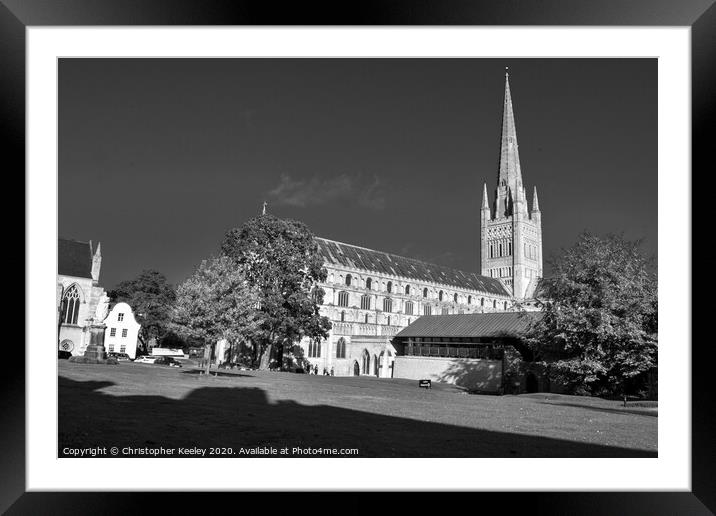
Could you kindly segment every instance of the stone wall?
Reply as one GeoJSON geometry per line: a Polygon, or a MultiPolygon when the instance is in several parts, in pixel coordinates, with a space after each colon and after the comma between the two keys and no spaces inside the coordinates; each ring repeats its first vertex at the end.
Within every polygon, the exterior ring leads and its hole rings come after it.
{"type": "Polygon", "coordinates": [[[471,390],[483,392],[499,392],[502,386],[502,360],[466,359],[431,357],[399,356],[395,358],[394,377],[415,380],[424,379],[453,384],[471,390]]]}

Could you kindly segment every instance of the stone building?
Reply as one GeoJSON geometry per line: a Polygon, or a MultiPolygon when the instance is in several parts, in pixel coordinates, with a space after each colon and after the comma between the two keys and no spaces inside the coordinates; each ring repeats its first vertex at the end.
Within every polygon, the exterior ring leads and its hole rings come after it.
{"type": "Polygon", "coordinates": [[[321,238],[316,239],[329,276],[322,286],[325,292],[321,313],[330,318],[333,326],[328,339],[317,341],[304,340],[299,344],[304,358],[321,372],[333,370],[335,375],[367,375],[393,378],[395,358],[398,351],[391,342],[393,337],[421,316],[452,315],[499,312],[515,310],[515,304],[534,298],[535,289],[542,274],[542,249],[541,216],[535,187],[531,212],[527,206],[527,199],[522,180],[509,78],[506,72],[500,159],[494,203],[490,208],[485,184],[480,212],[481,274],[457,270],[405,257],[321,238]]]}
{"type": "Polygon", "coordinates": [[[89,326],[100,300],[105,296],[105,290],[99,286],[99,278],[102,258],[99,243],[94,251],[92,241],[84,242],[59,238],[58,245],[57,302],[58,343],[61,350],[70,352],[74,355],[83,355],[86,348],[90,341],[89,326]]]}
{"type": "Polygon", "coordinates": [[[533,192],[532,210],[528,210],[528,200],[522,180],[516,131],[508,75],[506,73],[499,169],[494,201],[491,208],[489,202],[486,183],[484,184],[481,211],[481,262],[483,275],[502,279],[511,289],[516,299],[523,299],[532,297],[543,272],[542,259],[542,239],[541,218],[536,185],[533,192]]]}
{"type": "Polygon", "coordinates": [[[511,393],[549,391],[549,384],[539,365],[532,363],[533,357],[532,352],[522,340],[521,335],[531,323],[542,317],[542,312],[497,312],[459,315],[423,317],[396,335],[392,342],[397,351],[394,375],[396,378],[425,379],[454,384],[475,391],[489,393],[511,393]]]}

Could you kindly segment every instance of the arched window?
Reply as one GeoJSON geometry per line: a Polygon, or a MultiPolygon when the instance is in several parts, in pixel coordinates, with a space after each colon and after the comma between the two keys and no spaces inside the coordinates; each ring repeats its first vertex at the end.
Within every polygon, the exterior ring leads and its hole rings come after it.
{"type": "Polygon", "coordinates": [[[383,311],[386,312],[392,312],[392,299],[390,298],[384,298],[383,303],[383,311]]]}
{"type": "Polygon", "coordinates": [[[423,298],[427,298],[428,296],[428,288],[424,288],[423,291],[423,298]]]}
{"type": "Polygon", "coordinates": [[[387,325],[390,326],[391,324],[391,316],[388,316],[387,319],[387,325]]]}
{"type": "Polygon", "coordinates": [[[405,314],[408,315],[413,315],[414,311],[414,305],[412,301],[407,301],[405,304],[405,314]]]}
{"type": "Polygon", "coordinates": [[[443,301],[443,292],[444,291],[440,290],[438,296],[439,301],[443,301]]]}
{"type": "Polygon", "coordinates": [[[341,311],[340,318],[341,322],[345,322],[345,311],[341,311]]]}
{"type": "Polygon", "coordinates": [[[482,307],[486,306],[485,305],[485,298],[481,298],[480,305],[482,307]]]}
{"type": "Polygon", "coordinates": [[[424,315],[431,315],[432,313],[432,309],[430,305],[424,305],[424,315]]]}
{"type": "Polygon", "coordinates": [[[410,295],[410,285],[406,285],[405,288],[405,293],[406,295],[410,295]]]}
{"type": "Polygon", "coordinates": [[[493,300],[493,308],[495,308],[496,310],[497,306],[497,301],[495,300],[493,300]]]}
{"type": "Polygon", "coordinates": [[[308,354],[310,358],[317,358],[321,356],[321,344],[320,340],[311,340],[309,343],[309,350],[308,354]]]}
{"type": "Polygon", "coordinates": [[[386,289],[388,293],[392,293],[392,282],[390,281],[388,281],[386,288],[386,289]]]}
{"type": "Polygon", "coordinates": [[[365,314],[365,323],[368,324],[369,322],[369,315],[367,314],[365,314]]]}
{"type": "Polygon", "coordinates": [[[456,292],[453,297],[454,302],[457,303],[458,303],[458,295],[456,292]]]}
{"type": "Polygon", "coordinates": [[[370,372],[370,356],[367,350],[364,350],[362,354],[362,358],[361,371],[362,374],[369,374],[370,372]]]}
{"type": "Polygon", "coordinates": [[[336,346],[336,358],[345,358],[346,340],[342,337],[337,341],[336,346]]]}
{"type": "Polygon", "coordinates": [[[348,306],[349,298],[348,293],[344,291],[340,291],[338,295],[338,305],[342,307],[346,307],[348,306]]]}
{"type": "Polygon", "coordinates": [[[469,295],[467,301],[468,304],[471,304],[472,302],[472,297],[473,296],[469,295]]]}
{"type": "Polygon", "coordinates": [[[373,279],[369,278],[365,280],[367,281],[366,282],[365,287],[367,290],[371,290],[372,288],[372,280],[373,279]]]}
{"type": "Polygon", "coordinates": [[[347,274],[345,280],[345,284],[348,286],[350,286],[352,281],[352,277],[351,274],[347,274]]]}
{"type": "Polygon", "coordinates": [[[364,295],[362,296],[361,297],[361,309],[370,309],[371,307],[371,297],[368,295],[364,295]]]}
{"type": "Polygon", "coordinates": [[[77,324],[79,308],[81,301],[79,291],[76,285],[73,285],[64,293],[61,305],[61,321],[65,324],[77,324]]]}
{"type": "Polygon", "coordinates": [[[504,310],[507,310],[507,303],[505,300],[504,305],[504,310]]]}

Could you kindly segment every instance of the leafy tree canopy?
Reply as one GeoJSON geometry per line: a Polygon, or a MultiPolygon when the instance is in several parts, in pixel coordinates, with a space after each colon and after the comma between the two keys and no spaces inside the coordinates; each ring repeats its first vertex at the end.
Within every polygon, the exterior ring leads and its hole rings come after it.
{"type": "Polygon", "coordinates": [[[305,224],[294,220],[283,219],[266,214],[249,220],[241,227],[230,230],[226,235],[221,247],[222,253],[231,259],[244,270],[249,284],[257,289],[260,303],[261,323],[254,340],[257,345],[257,353],[261,354],[266,346],[277,346],[282,350],[284,345],[290,344],[305,336],[312,338],[326,338],[331,327],[329,319],[319,314],[319,307],[323,300],[324,292],[317,284],[326,280],[327,273],[312,233],[305,224]]]}
{"type": "Polygon", "coordinates": [[[542,280],[541,289],[546,300],[543,310],[544,316],[527,331],[528,342],[537,356],[549,363],[554,377],[574,390],[596,393],[626,393],[629,382],[656,365],[657,355],[657,330],[658,308],[656,272],[650,260],[644,257],[640,251],[640,241],[627,241],[620,234],[600,237],[584,232],[573,247],[562,251],[561,255],[551,261],[553,276],[542,280]]]}
{"type": "Polygon", "coordinates": [[[131,306],[138,322],[142,325],[139,336],[141,341],[146,345],[147,341],[152,338],[160,339],[167,331],[170,320],[170,311],[176,297],[175,291],[168,283],[164,275],[155,270],[144,270],[134,279],[122,281],[112,290],[108,292],[109,297],[117,302],[126,302],[131,306]]]}
{"type": "Polygon", "coordinates": [[[244,340],[256,329],[257,323],[255,307],[258,298],[254,290],[250,287],[242,270],[230,259],[222,256],[203,261],[191,277],[178,286],[175,304],[171,313],[172,329],[186,338],[200,340],[206,345],[212,345],[223,338],[233,342],[244,340]]]}

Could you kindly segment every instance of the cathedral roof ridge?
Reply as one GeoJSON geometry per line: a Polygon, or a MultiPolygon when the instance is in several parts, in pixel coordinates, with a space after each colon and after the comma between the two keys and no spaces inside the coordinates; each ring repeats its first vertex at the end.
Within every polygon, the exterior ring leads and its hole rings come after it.
{"type": "Polygon", "coordinates": [[[58,240],[60,240],[82,244],[88,244],[92,241],[90,240],[80,240],[72,238],[67,238],[60,236],[59,235],[58,240]]]}
{"type": "Polygon", "coordinates": [[[317,238],[335,243],[337,244],[344,245],[371,252],[378,253],[426,265],[430,265],[466,274],[479,274],[475,272],[465,271],[456,268],[422,260],[393,253],[365,247],[353,244],[325,238],[317,237],[317,238]]]}
{"type": "Polygon", "coordinates": [[[501,281],[473,272],[464,271],[450,267],[382,251],[371,249],[317,236],[316,239],[326,244],[318,247],[326,261],[336,265],[406,278],[410,280],[415,280],[477,291],[495,295],[510,296],[509,292],[501,281]],[[338,248],[332,249],[330,243],[338,248]],[[347,249],[341,249],[340,246],[346,246],[347,249]]]}

